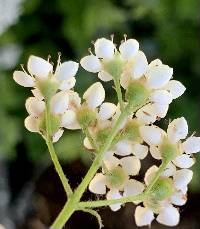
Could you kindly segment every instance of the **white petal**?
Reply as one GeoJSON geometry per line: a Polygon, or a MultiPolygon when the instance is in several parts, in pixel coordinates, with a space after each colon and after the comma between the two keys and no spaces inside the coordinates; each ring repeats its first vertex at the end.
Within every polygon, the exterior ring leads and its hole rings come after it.
{"type": "MultiPolygon", "coordinates": [[[[109,200],[114,199],[118,199],[122,197],[122,196],[119,192],[118,190],[114,189],[112,190],[111,190],[107,193],[106,198],[109,200]]],[[[117,211],[121,208],[121,204],[119,202],[118,204],[114,204],[110,205],[111,210],[113,211],[117,211]]]]}
{"type": "Polygon", "coordinates": [[[104,38],[101,38],[97,40],[94,45],[95,49],[95,53],[97,56],[97,57],[106,59],[110,59],[112,58],[114,54],[115,46],[112,41],[104,38]]]}
{"type": "Polygon", "coordinates": [[[89,107],[93,109],[99,106],[100,105],[101,105],[105,98],[105,91],[101,83],[100,82],[96,82],[98,83],[95,83],[88,88],[84,94],[83,97],[86,101],[89,107]]]}
{"type": "Polygon", "coordinates": [[[106,192],[106,177],[101,173],[97,173],[91,181],[89,185],[89,190],[94,193],[97,194],[105,194],[106,192]]]}
{"type": "Polygon", "coordinates": [[[75,76],[78,70],[79,64],[73,61],[65,61],[67,62],[63,62],[56,70],[56,74],[55,72],[56,78],[60,81],[65,80],[69,80],[70,78],[75,76]]]}
{"type": "Polygon", "coordinates": [[[114,168],[119,165],[120,161],[117,157],[113,156],[114,155],[114,151],[107,151],[104,156],[104,157],[103,161],[106,166],[108,170],[110,170],[114,168]]]}
{"type": "Polygon", "coordinates": [[[83,57],[80,62],[81,66],[86,70],[90,72],[96,73],[100,71],[102,67],[101,64],[101,63],[97,56],[93,55],[89,55],[84,57],[83,57]]]}
{"type": "Polygon", "coordinates": [[[53,67],[53,66],[47,61],[39,57],[31,55],[28,60],[27,68],[31,75],[35,76],[39,78],[46,78],[51,71],[52,73],[53,67]]]}
{"type": "Polygon", "coordinates": [[[141,108],[136,112],[136,116],[141,123],[146,124],[150,124],[155,122],[157,118],[157,115],[156,115],[154,107],[153,108],[152,104],[148,104],[146,105],[141,108]]]}
{"type": "Polygon", "coordinates": [[[177,167],[182,168],[189,168],[193,166],[195,162],[195,161],[194,159],[190,157],[191,156],[187,154],[183,154],[181,155],[176,157],[174,161],[173,162],[177,167]]]}
{"type": "Polygon", "coordinates": [[[146,171],[144,179],[146,185],[150,185],[149,184],[154,176],[156,175],[154,174],[158,171],[158,167],[154,165],[152,166],[146,171]]]}
{"type": "Polygon", "coordinates": [[[107,102],[105,103],[104,103],[100,106],[99,113],[99,119],[101,120],[105,120],[109,119],[113,116],[116,111],[117,108],[115,104],[107,102]]]}
{"type": "Polygon", "coordinates": [[[160,59],[156,59],[152,61],[151,61],[149,65],[149,68],[157,66],[162,65],[162,61],[160,59]]]}
{"type": "Polygon", "coordinates": [[[148,152],[148,147],[144,145],[136,143],[136,144],[133,145],[133,150],[132,150],[134,155],[139,159],[141,160],[145,158],[147,156],[148,152]]]}
{"type": "Polygon", "coordinates": [[[146,207],[137,206],[135,210],[135,221],[137,226],[148,226],[146,225],[150,226],[154,218],[154,215],[152,211],[146,207]]]}
{"type": "Polygon", "coordinates": [[[145,142],[150,145],[159,145],[161,142],[162,134],[161,129],[157,127],[152,125],[153,126],[141,126],[140,129],[139,127],[141,136],[145,142]]]}
{"type": "Polygon", "coordinates": [[[90,150],[94,149],[88,138],[87,137],[85,138],[84,139],[83,143],[86,148],[90,150]]]}
{"type": "Polygon", "coordinates": [[[29,97],[26,101],[25,105],[27,110],[30,115],[37,117],[39,117],[39,115],[43,113],[45,109],[45,105],[44,101],[42,101],[34,97],[29,97]]]}
{"type": "Polygon", "coordinates": [[[104,71],[100,71],[98,74],[98,78],[105,82],[111,81],[113,79],[111,75],[108,73],[104,71]]]}
{"type": "Polygon", "coordinates": [[[147,79],[147,84],[150,88],[155,89],[157,89],[166,85],[169,81],[173,74],[173,69],[166,65],[160,65],[158,66],[152,67],[148,69],[147,73],[145,74],[147,79]]]}
{"type": "Polygon", "coordinates": [[[64,127],[68,129],[79,129],[81,128],[78,122],[77,123],[76,115],[75,111],[71,110],[67,110],[62,116],[61,123],[61,127],[64,127]]]}
{"type": "Polygon", "coordinates": [[[176,172],[173,177],[174,184],[177,189],[180,190],[189,184],[192,179],[193,175],[193,172],[191,170],[187,169],[183,169],[176,171],[176,172]]]}
{"type": "Polygon", "coordinates": [[[184,195],[182,191],[178,191],[176,192],[175,192],[171,198],[169,199],[171,199],[171,203],[175,205],[180,206],[185,205],[185,204],[187,200],[187,196],[185,194],[184,195]]]}
{"type": "Polygon", "coordinates": [[[140,194],[144,191],[145,187],[144,184],[134,179],[131,179],[127,181],[124,187],[124,191],[123,196],[125,197],[132,196],[140,194]]]}
{"type": "Polygon", "coordinates": [[[133,39],[128,39],[119,46],[119,50],[122,58],[126,60],[133,58],[135,56],[139,49],[139,44],[137,40],[133,39]]]}
{"type": "Polygon", "coordinates": [[[128,156],[130,157],[122,157],[124,158],[120,159],[120,163],[122,167],[126,172],[129,175],[138,175],[141,167],[141,163],[139,159],[137,157],[133,156],[128,156]]]}
{"type": "Polygon", "coordinates": [[[179,97],[184,93],[186,89],[184,85],[180,82],[175,80],[170,80],[166,86],[165,85],[165,89],[169,91],[172,94],[172,98],[175,99],[179,97]]]}
{"type": "Polygon", "coordinates": [[[36,98],[40,100],[43,100],[44,98],[39,89],[36,88],[32,90],[31,91],[36,98]]]}
{"type": "Polygon", "coordinates": [[[76,81],[75,77],[71,77],[71,78],[67,80],[63,80],[60,85],[59,88],[60,90],[65,91],[70,89],[74,87],[76,82],[76,81]]]}
{"type": "Polygon", "coordinates": [[[169,177],[174,175],[176,171],[176,166],[172,163],[170,162],[167,166],[165,170],[163,171],[162,176],[164,176],[169,177]]]}
{"type": "Polygon", "coordinates": [[[63,134],[64,132],[64,130],[63,129],[59,129],[52,137],[53,143],[57,142],[63,134]]]}
{"type": "Polygon", "coordinates": [[[150,97],[151,102],[155,103],[164,104],[170,104],[172,101],[172,97],[171,93],[167,92],[169,91],[163,90],[157,90],[153,92],[150,97]]]}
{"type": "Polygon", "coordinates": [[[121,140],[123,141],[119,141],[116,145],[116,147],[115,145],[116,150],[115,154],[122,156],[126,156],[131,154],[133,152],[132,145],[129,141],[125,140],[121,140]]]}
{"type": "Polygon", "coordinates": [[[33,87],[35,85],[34,78],[27,74],[22,71],[15,71],[13,74],[13,78],[15,81],[15,82],[24,87],[33,87]]]}
{"type": "Polygon", "coordinates": [[[173,206],[169,206],[162,209],[164,210],[161,211],[156,219],[158,222],[167,226],[175,226],[179,223],[180,217],[179,211],[174,207],[173,206]]]}
{"type": "Polygon", "coordinates": [[[138,52],[135,57],[134,60],[131,72],[131,75],[132,79],[138,79],[142,77],[145,73],[148,67],[148,63],[145,55],[142,51],[138,51],[138,52]]]}
{"type": "Polygon", "coordinates": [[[131,79],[130,75],[125,74],[127,73],[122,73],[121,75],[120,82],[121,86],[125,89],[127,89],[130,81],[131,79]]]}
{"type": "Polygon", "coordinates": [[[25,120],[24,122],[26,129],[27,129],[31,132],[39,132],[39,126],[38,119],[32,116],[28,116],[25,120]]]}
{"type": "Polygon", "coordinates": [[[69,97],[67,92],[61,91],[57,93],[52,97],[51,102],[51,112],[54,114],[62,114],[67,110],[69,102],[69,97]]]}
{"type": "Polygon", "coordinates": [[[193,137],[189,137],[186,141],[182,143],[182,148],[185,153],[189,154],[196,153],[200,151],[200,137],[191,136],[193,137]]]}
{"type": "Polygon", "coordinates": [[[150,154],[151,154],[153,158],[158,160],[162,159],[161,154],[157,146],[151,145],[150,146],[150,154]]]}
{"type": "Polygon", "coordinates": [[[185,139],[188,133],[188,126],[187,122],[184,117],[182,117],[180,118],[174,119],[168,126],[167,132],[168,136],[169,139],[171,143],[177,143],[179,140],[184,139],[185,139]]]}
{"type": "Polygon", "coordinates": [[[169,105],[167,104],[163,104],[156,103],[152,104],[152,106],[157,117],[158,118],[164,118],[166,115],[168,111],[169,107],[169,105]]]}
{"type": "Polygon", "coordinates": [[[78,93],[71,90],[69,92],[68,90],[69,100],[69,109],[72,109],[76,111],[78,107],[79,108],[81,105],[81,99],[78,93]]]}

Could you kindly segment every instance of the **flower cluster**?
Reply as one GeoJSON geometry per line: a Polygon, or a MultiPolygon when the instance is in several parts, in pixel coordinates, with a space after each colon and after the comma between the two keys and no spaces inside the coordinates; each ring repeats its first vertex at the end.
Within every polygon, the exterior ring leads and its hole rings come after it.
{"type": "MultiPolygon", "coordinates": [[[[82,102],[78,93],[74,91],[75,81],[75,76],[78,70],[78,63],[71,61],[61,63],[59,58],[55,70],[50,62],[35,56],[30,57],[27,65],[28,73],[24,70],[14,72],[14,80],[19,84],[25,87],[33,87],[32,92],[34,96],[27,99],[26,106],[29,115],[25,120],[25,125],[28,130],[40,133],[46,140],[48,133],[54,143],[63,135],[63,128],[72,129],[81,129],[85,135],[83,146],[94,153],[99,170],[91,179],[88,189],[95,194],[106,195],[107,200],[130,198],[135,196],[142,197],[133,201],[137,206],[135,212],[135,221],[138,226],[150,225],[156,215],[156,220],[164,225],[173,226],[179,223],[179,211],[175,206],[185,205],[187,198],[187,187],[192,178],[193,173],[189,168],[196,162],[192,155],[200,151],[200,138],[193,136],[186,138],[188,134],[188,128],[187,121],[183,117],[175,119],[170,123],[166,132],[153,123],[166,116],[170,103],[184,93],[185,87],[178,81],[172,79],[174,70],[157,59],[148,63],[146,56],[139,48],[139,43],[134,39],[125,39],[117,49],[112,40],[101,38],[94,43],[94,55],[90,50],[90,54],[81,59],[80,64],[86,70],[93,73],[98,73],[98,78],[105,82],[112,80],[119,100],[116,104],[105,101],[106,95],[105,90],[101,82],[94,83],[84,93],[82,102]],[[139,181],[136,176],[140,173],[142,161],[148,154],[162,162],[159,168],[154,165],[147,170],[143,181],[139,181]]],[[[124,202],[108,204],[113,211],[119,210],[124,202]]]]}

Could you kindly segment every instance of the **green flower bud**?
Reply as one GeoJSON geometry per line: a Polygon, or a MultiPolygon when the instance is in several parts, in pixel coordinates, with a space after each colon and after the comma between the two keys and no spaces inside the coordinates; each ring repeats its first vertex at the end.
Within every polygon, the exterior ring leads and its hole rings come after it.
{"type": "Polygon", "coordinates": [[[133,109],[138,108],[139,108],[145,104],[148,100],[149,96],[149,92],[147,88],[140,82],[136,81],[130,81],[125,95],[126,99],[132,107],[133,109]]]}
{"type": "MultiPolygon", "coordinates": [[[[50,113],[49,116],[50,114],[50,130],[49,135],[52,136],[59,130],[61,119],[60,115],[55,115],[50,113]]],[[[47,130],[46,123],[46,118],[44,113],[40,118],[39,121],[39,129],[40,133],[44,136],[46,136],[46,128],[47,130]]]]}
{"type": "Polygon", "coordinates": [[[37,88],[38,88],[43,96],[47,99],[49,99],[53,97],[53,95],[55,95],[58,89],[58,84],[54,79],[49,77],[48,79],[42,80],[37,80],[36,83],[37,88]]]}
{"type": "Polygon", "coordinates": [[[128,176],[121,167],[118,166],[116,167],[110,171],[109,171],[106,173],[107,185],[109,188],[114,188],[121,189],[119,188],[123,187],[124,183],[127,181],[128,177],[128,176]]]}
{"type": "Polygon", "coordinates": [[[103,66],[103,69],[111,75],[112,75],[114,79],[119,80],[121,75],[123,71],[124,66],[124,62],[123,61],[117,53],[116,53],[113,59],[106,61],[105,60],[102,62],[103,66]]]}
{"type": "Polygon", "coordinates": [[[78,111],[76,115],[77,115],[77,119],[80,125],[84,127],[87,127],[95,124],[96,120],[96,115],[95,111],[92,110],[86,106],[82,106],[78,111]]]}
{"type": "Polygon", "coordinates": [[[169,141],[165,139],[160,146],[159,149],[161,153],[162,159],[165,161],[170,161],[176,158],[180,153],[178,149],[176,144],[172,144],[168,142],[169,141]]]}
{"type": "Polygon", "coordinates": [[[110,134],[110,129],[108,128],[104,128],[106,129],[102,129],[97,132],[96,137],[96,141],[100,146],[104,144],[108,138],[110,134]]]}
{"type": "Polygon", "coordinates": [[[137,120],[135,119],[131,120],[129,120],[126,124],[125,126],[122,134],[124,138],[131,140],[138,141],[140,141],[141,137],[140,136],[139,126],[140,126],[137,120]]]}
{"type": "Polygon", "coordinates": [[[167,177],[160,177],[154,185],[151,191],[151,195],[154,197],[155,197],[156,200],[160,201],[164,200],[168,198],[172,195],[174,190],[173,191],[173,186],[172,179],[171,179],[167,177]]]}

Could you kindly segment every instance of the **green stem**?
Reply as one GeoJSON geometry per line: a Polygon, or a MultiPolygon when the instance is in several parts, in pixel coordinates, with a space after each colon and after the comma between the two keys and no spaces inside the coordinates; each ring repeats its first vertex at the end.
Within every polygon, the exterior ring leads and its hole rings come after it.
{"type": "Polygon", "coordinates": [[[151,181],[149,185],[145,191],[146,196],[151,190],[154,185],[161,175],[165,169],[169,162],[170,161],[165,160],[167,161],[163,161],[161,165],[160,165],[158,170],[157,171],[155,175],[151,181]]]}
{"type": "Polygon", "coordinates": [[[107,150],[109,150],[111,144],[117,133],[122,122],[125,120],[129,113],[130,107],[126,106],[124,110],[123,110],[111,132],[109,137],[105,143],[99,151],[96,157],[86,175],[76,190],[68,201],[64,206],[62,210],[51,227],[51,229],[61,229],[76,209],[81,197],[83,194],[89,183],[101,165],[104,154],[107,150]]]}
{"type": "Polygon", "coordinates": [[[121,89],[120,82],[118,79],[114,79],[115,90],[116,90],[118,99],[120,106],[121,110],[121,112],[124,106],[122,95],[121,89]]]}
{"type": "Polygon", "coordinates": [[[51,132],[50,112],[49,108],[49,105],[50,104],[46,103],[46,109],[45,113],[46,123],[46,143],[48,147],[49,152],[54,165],[57,173],[61,181],[65,191],[68,197],[73,193],[71,188],[68,182],[68,180],[65,175],[60,164],[56,153],[52,143],[50,134],[51,132]]]}
{"type": "Polygon", "coordinates": [[[145,198],[145,194],[143,193],[138,195],[133,196],[125,197],[117,199],[103,200],[95,201],[79,202],[78,207],[83,208],[95,208],[99,207],[106,206],[114,204],[118,204],[119,203],[123,204],[128,202],[139,201],[143,200],[145,198]]]}

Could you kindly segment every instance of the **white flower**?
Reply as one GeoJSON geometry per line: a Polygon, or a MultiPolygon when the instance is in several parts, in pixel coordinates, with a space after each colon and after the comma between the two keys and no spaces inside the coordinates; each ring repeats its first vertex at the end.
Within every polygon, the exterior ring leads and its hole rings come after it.
{"type": "Polygon", "coordinates": [[[23,71],[15,71],[13,75],[13,79],[19,84],[22,86],[27,87],[37,87],[36,81],[45,80],[49,79],[56,84],[58,84],[58,88],[63,91],[68,90],[74,87],[76,81],[74,77],[77,73],[79,64],[75,62],[71,61],[60,63],[60,59],[54,74],[53,71],[53,65],[47,61],[42,58],[35,56],[31,55],[28,60],[27,68],[29,73],[29,74],[23,71]]]}
{"type": "Polygon", "coordinates": [[[119,46],[119,50],[121,54],[122,58],[126,60],[134,58],[134,57],[137,53],[139,49],[139,44],[137,40],[133,39],[128,39],[119,46]]]}
{"type": "MultiPolygon", "coordinates": [[[[104,160],[104,164],[106,167],[102,173],[97,173],[91,181],[89,185],[89,190],[94,193],[99,194],[106,194],[106,186],[109,190],[106,196],[107,199],[117,199],[122,197],[121,193],[122,191],[124,196],[135,195],[142,193],[144,189],[144,185],[142,183],[131,178],[129,176],[137,175],[141,167],[140,160],[134,156],[124,157],[121,159],[115,158],[113,150],[106,153],[104,160]]],[[[117,211],[121,208],[121,204],[114,204],[110,206],[113,211],[117,211]]]]}

